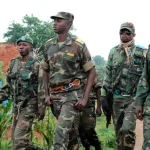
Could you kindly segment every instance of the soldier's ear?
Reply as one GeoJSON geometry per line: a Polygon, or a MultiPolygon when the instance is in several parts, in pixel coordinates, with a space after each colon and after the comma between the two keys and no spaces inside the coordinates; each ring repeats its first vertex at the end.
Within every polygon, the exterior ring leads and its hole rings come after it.
{"type": "Polygon", "coordinates": [[[133,34],[133,37],[137,36],[135,35],[137,34],[133,34]]]}
{"type": "Polygon", "coordinates": [[[72,25],[72,21],[66,20],[67,25],[66,28],[69,29],[70,29],[70,28],[72,25]]]}

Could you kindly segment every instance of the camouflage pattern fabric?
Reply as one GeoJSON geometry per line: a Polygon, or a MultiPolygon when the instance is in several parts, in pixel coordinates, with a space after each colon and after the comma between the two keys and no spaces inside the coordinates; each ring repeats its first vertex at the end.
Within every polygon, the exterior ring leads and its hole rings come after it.
{"type": "Polygon", "coordinates": [[[74,20],[74,15],[70,13],[66,12],[59,12],[57,15],[53,16],[51,16],[52,19],[59,18],[72,21],[74,20]]]}
{"type": "Polygon", "coordinates": [[[115,129],[116,134],[117,150],[133,150],[135,145],[135,132],[136,122],[135,105],[135,100],[131,98],[128,98],[124,99],[114,99],[113,106],[113,118],[115,129]]]}
{"type": "Polygon", "coordinates": [[[81,140],[82,143],[85,148],[90,148],[90,146],[92,146],[98,149],[99,146],[100,148],[101,143],[97,135],[95,130],[96,124],[96,119],[95,106],[95,102],[97,98],[96,96],[96,92],[97,88],[101,88],[101,86],[100,82],[96,79],[95,78],[95,82],[94,84],[91,93],[90,91],[89,99],[88,103],[81,113],[80,119],[79,132],[81,140]]]}
{"type": "Polygon", "coordinates": [[[150,148],[150,132],[149,134],[150,130],[150,122],[149,124],[150,120],[150,91],[149,93],[150,87],[150,50],[148,50],[145,63],[144,66],[143,73],[142,71],[142,76],[139,82],[136,94],[136,106],[142,106],[143,108],[143,131],[144,139],[143,143],[142,150],[149,150],[150,148]]]}
{"type": "Polygon", "coordinates": [[[133,41],[128,47],[131,53],[130,54],[130,59],[131,63],[130,66],[127,62],[125,50],[122,44],[119,45],[111,49],[106,67],[106,71],[104,79],[103,84],[106,88],[107,89],[115,87],[114,91],[115,90],[119,90],[117,91],[115,91],[115,98],[122,98],[124,97],[120,95],[133,95],[135,94],[137,85],[142,74],[142,69],[143,71],[145,57],[144,56],[144,49],[143,49],[136,46],[135,45],[133,41]]]}
{"type": "MultiPolygon", "coordinates": [[[[44,53],[44,60],[42,65],[44,69],[49,71],[50,69],[50,82],[49,84],[51,88],[52,88],[63,85],[67,85],[72,81],[75,79],[79,79],[81,80],[86,78],[87,76],[86,72],[92,68],[94,67],[94,63],[91,59],[91,57],[87,48],[84,42],[70,35],[68,35],[68,37],[66,41],[59,47],[57,40],[57,38],[51,39],[47,42],[44,53]]],[[[67,91],[79,89],[80,89],[82,85],[81,83],[78,87],[74,87],[64,90],[67,91]]],[[[63,92],[65,91],[58,91],[58,93],[63,92]]],[[[49,92],[53,93],[52,91],[49,92]]],[[[57,91],[53,92],[56,93],[56,92],[57,91]]]]}
{"type": "Polygon", "coordinates": [[[13,128],[12,133],[13,145],[13,149],[16,150],[21,150],[26,149],[31,150],[35,147],[29,141],[29,134],[30,136],[33,120],[36,116],[38,111],[38,105],[37,101],[38,95],[38,80],[39,64],[37,60],[36,60],[30,55],[27,61],[25,62],[21,62],[21,56],[17,57],[17,58],[12,60],[8,71],[7,82],[9,83],[10,87],[10,94],[13,98],[13,128]]]}
{"type": "Polygon", "coordinates": [[[144,115],[143,120],[143,135],[144,139],[143,143],[142,150],[150,150],[150,141],[149,143],[150,139],[150,114],[149,116],[150,112],[150,106],[146,106],[145,104],[144,108],[144,112],[143,110],[144,115]]]}
{"type": "Polygon", "coordinates": [[[84,42],[80,40],[76,37],[69,35],[68,35],[67,39],[60,47],[57,41],[57,38],[54,38],[47,41],[44,52],[44,57],[43,61],[42,66],[45,70],[49,71],[49,80],[50,94],[55,94],[53,95],[58,96],[62,99],[58,101],[53,101],[54,113],[57,117],[58,115],[58,120],[55,131],[55,135],[54,144],[52,149],[57,150],[64,150],[68,148],[69,140],[69,135],[73,126],[76,130],[78,127],[78,123],[74,124],[74,122],[78,122],[79,118],[79,110],[75,109],[74,105],[77,101],[78,97],[80,97],[78,93],[77,94],[77,90],[82,89],[83,85],[82,80],[86,78],[87,78],[87,73],[85,73],[94,67],[94,63],[91,59],[91,57],[87,48],[84,42]],[[79,79],[80,80],[80,84],[76,87],[72,86],[72,87],[67,86],[75,79],[79,79]],[[64,86],[68,87],[64,90],[52,91],[51,88],[54,88],[58,86],[64,86]]]}
{"type": "MultiPolygon", "coordinates": [[[[56,124],[55,134],[54,143],[52,149],[52,150],[57,149],[61,150],[65,150],[69,149],[66,147],[68,147],[69,139],[70,139],[69,135],[73,130],[73,125],[75,129],[76,127],[77,129],[79,122],[79,117],[80,119],[79,111],[75,109],[74,104],[75,106],[76,101],[69,101],[64,103],[60,106],[62,107],[57,109],[60,109],[60,113],[58,119],[57,126],[56,124]]],[[[77,130],[76,128],[75,130],[77,130]]]]}
{"type": "Polygon", "coordinates": [[[29,150],[33,150],[34,146],[29,140],[29,137],[31,133],[32,125],[34,119],[35,119],[37,111],[37,99],[33,98],[30,98],[29,101],[23,109],[22,106],[19,110],[19,114],[18,112],[18,108],[19,104],[18,105],[16,104],[14,109],[13,116],[12,136],[13,142],[13,150],[22,150],[26,149],[29,150]]]}
{"type": "MultiPolygon", "coordinates": [[[[146,50],[140,47],[136,46],[135,47],[134,41],[131,41],[126,50],[124,44],[122,43],[112,49],[111,49],[106,67],[106,71],[103,83],[103,86],[108,90],[110,89],[114,91],[113,97],[113,101],[114,105],[118,99],[122,99],[122,100],[119,105],[115,106],[113,111],[114,111],[115,116],[114,114],[113,120],[114,118],[116,132],[117,142],[119,148],[121,144],[123,148],[129,150],[134,148],[135,141],[134,132],[134,125],[133,124],[133,128],[126,126],[125,127],[127,127],[125,131],[118,136],[119,129],[125,128],[124,127],[124,122],[128,121],[126,119],[127,116],[120,114],[124,114],[126,113],[126,109],[132,108],[134,110],[133,103],[132,101],[128,101],[128,99],[134,99],[134,98],[136,91],[137,86],[140,78],[141,77],[145,59],[144,54],[146,50]],[[123,118],[121,122],[117,121],[119,117],[119,116],[123,118]],[[126,51],[127,49],[128,54],[129,61],[128,62],[126,51]],[[130,140],[129,139],[127,143],[126,135],[130,140]],[[126,103],[128,104],[125,108],[124,104],[126,103]],[[117,110],[122,109],[122,112],[117,110]]],[[[132,122],[135,123],[135,112],[134,112],[134,116],[132,111],[130,111],[128,115],[128,116],[132,117],[132,122]]],[[[106,91],[103,91],[102,95],[106,96],[106,91]]],[[[118,150],[122,150],[120,149],[118,148],[118,150]]]]}
{"type": "Polygon", "coordinates": [[[134,34],[135,32],[135,28],[133,24],[129,22],[124,22],[126,23],[122,23],[120,29],[121,30],[126,29],[130,31],[130,32],[134,34]]]}

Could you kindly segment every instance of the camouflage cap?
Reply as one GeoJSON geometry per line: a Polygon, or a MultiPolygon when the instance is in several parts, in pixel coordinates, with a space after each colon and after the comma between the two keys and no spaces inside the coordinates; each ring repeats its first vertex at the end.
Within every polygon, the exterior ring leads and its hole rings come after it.
{"type": "Polygon", "coordinates": [[[32,44],[33,46],[33,42],[32,38],[31,38],[28,36],[21,36],[16,42],[18,46],[19,41],[20,42],[27,42],[32,44]]]}
{"type": "Polygon", "coordinates": [[[66,12],[58,12],[58,14],[54,16],[51,16],[52,19],[59,18],[72,21],[74,20],[74,15],[70,13],[66,12]]]}
{"type": "Polygon", "coordinates": [[[125,29],[129,30],[130,32],[134,34],[135,32],[135,28],[133,24],[129,22],[124,22],[126,23],[122,23],[120,29],[120,30],[125,29]]]}

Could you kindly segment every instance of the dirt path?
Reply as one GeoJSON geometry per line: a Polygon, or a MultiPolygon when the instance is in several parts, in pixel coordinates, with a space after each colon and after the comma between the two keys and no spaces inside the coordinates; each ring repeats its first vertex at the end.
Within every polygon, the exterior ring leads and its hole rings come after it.
{"type": "Polygon", "coordinates": [[[138,120],[137,119],[136,126],[136,142],[135,149],[133,150],[141,150],[142,149],[143,139],[143,122],[138,120]]]}

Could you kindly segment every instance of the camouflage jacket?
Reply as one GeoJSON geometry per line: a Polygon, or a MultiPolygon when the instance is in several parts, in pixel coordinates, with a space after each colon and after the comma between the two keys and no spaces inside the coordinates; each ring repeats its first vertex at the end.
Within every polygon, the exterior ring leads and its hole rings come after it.
{"type": "Polygon", "coordinates": [[[136,105],[144,106],[145,104],[145,106],[149,105],[150,107],[150,50],[148,50],[145,63],[144,66],[143,73],[142,71],[142,76],[139,82],[136,94],[136,105]]]}
{"type": "MultiPolygon", "coordinates": [[[[127,55],[126,55],[124,47],[121,44],[111,49],[106,67],[106,71],[103,83],[103,87],[106,89],[113,89],[115,98],[124,98],[127,96],[135,96],[136,88],[142,73],[145,58],[144,55],[147,50],[144,49],[138,46],[135,46],[133,42],[128,48],[129,48],[130,56],[131,60],[130,58],[131,63],[130,66],[127,62],[127,55]]],[[[103,90],[102,93],[102,95],[106,95],[105,92],[105,90],[103,90]]]]}
{"type": "Polygon", "coordinates": [[[7,81],[8,85],[9,83],[10,91],[10,95],[14,96],[12,97],[14,98],[15,96],[15,99],[21,101],[25,99],[25,97],[31,98],[33,97],[37,97],[38,89],[38,80],[39,64],[37,60],[32,57],[32,55],[31,54],[26,62],[22,62],[21,60],[21,56],[19,56],[14,59],[12,59],[8,70],[7,81]]]}
{"type": "MultiPolygon", "coordinates": [[[[50,87],[55,87],[68,84],[75,79],[80,79],[80,81],[81,81],[87,77],[87,73],[86,72],[90,70],[90,69],[94,67],[94,63],[91,59],[91,57],[87,48],[84,42],[77,38],[70,35],[68,35],[68,37],[66,41],[61,45],[57,42],[57,38],[54,38],[47,41],[44,52],[44,60],[42,61],[42,65],[44,69],[50,72],[49,75],[50,73],[49,79],[50,77],[50,87]]],[[[80,86],[76,87],[77,88],[72,87],[71,89],[65,90],[67,91],[74,90],[72,89],[80,88],[80,86]]]]}

